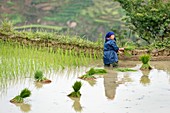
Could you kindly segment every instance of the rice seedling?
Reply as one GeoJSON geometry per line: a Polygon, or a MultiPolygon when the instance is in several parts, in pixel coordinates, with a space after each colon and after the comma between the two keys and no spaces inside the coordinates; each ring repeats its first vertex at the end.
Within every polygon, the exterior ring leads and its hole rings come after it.
{"type": "Polygon", "coordinates": [[[128,57],[131,57],[132,55],[132,54],[128,52],[129,51],[125,49],[124,51],[124,55],[128,57]]]}
{"type": "Polygon", "coordinates": [[[129,46],[131,45],[127,46],[123,49],[129,51],[127,50],[131,51],[129,50],[133,50],[137,47],[133,46],[129,46]]]}
{"type": "Polygon", "coordinates": [[[104,69],[97,69],[91,68],[88,72],[87,70],[87,74],[91,75],[98,74],[103,74],[108,72],[104,69]]]}
{"type": "Polygon", "coordinates": [[[81,90],[82,84],[80,81],[76,81],[72,87],[74,91],[67,96],[72,97],[77,97],[77,98],[81,97],[80,88],[81,90]]]}
{"type": "Polygon", "coordinates": [[[84,75],[83,75],[80,77],[78,78],[85,80],[92,80],[97,78],[92,75],[86,74],[84,75]]]}
{"type": "Polygon", "coordinates": [[[116,71],[125,72],[132,71],[133,72],[138,71],[133,69],[127,68],[117,68],[116,71]]]}
{"type": "Polygon", "coordinates": [[[51,80],[50,80],[45,77],[44,76],[42,71],[36,71],[34,77],[37,83],[38,82],[47,83],[51,83],[51,80]]]}
{"type": "Polygon", "coordinates": [[[141,56],[140,57],[141,62],[142,60],[142,65],[140,69],[145,70],[145,69],[148,70],[152,69],[152,68],[149,63],[151,57],[149,56],[151,55],[145,54],[141,56]]]}
{"type": "Polygon", "coordinates": [[[20,94],[21,95],[18,95],[9,101],[12,103],[23,103],[24,102],[24,98],[30,97],[31,93],[32,92],[28,89],[26,88],[22,90],[20,94]]]}
{"type": "Polygon", "coordinates": [[[124,50],[124,55],[128,57],[131,57],[133,55],[128,51],[131,51],[135,49],[136,48],[135,45],[132,44],[127,42],[128,43],[125,43],[124,47],[125,45],[124,50]]]}
{"type": "Polygon", "coordinates": [[[80,77],[78,78],[85,80],[92,80],[97,78],[92,75],[97,74],[103,74],[108,72],[104,69],[96,69],[92,68],[88,71],[87,71],[85,75],[83,75],[80,77]]]}
{"type": "Polygon", "coordinates": [[[11,72],[11,69],[15,71],[13,72],[18,72],[15,74],[20,75],[25,75],[24,73],[28,74],[27,73],[28,67],[30,71],[29,73],[30,75],[34,73],[36,69],[47,70],[51,68],[56,70],[61,65],[65,66],[63,67],[69,66],[73,66],[73,63],[76,67],[78,65],[82,65],[89,64],[89,63],[91,60],[89,58],[85,57],[82,55],[83,57],[76,55],[78,56],[76,56],[72,54],[71,56],[63,54],[63,50],[61,49],[55,53],[51,52],[49,53],[46,48],[40,48],[38,51],[35,47],[33,48],[29,48],[20,46],[14,46],[7,43],[2,42],[0,45],[0,57],[2,57],[3,61],[1,59],[1,64],[3,65],[1,73],[3,73],[3,71],[10,72],[11,72]],[[86,61],[86,63],[82,63],[85,61],[86,61]],[[61,57],[62,54],[62,59],[61,57]]]}
{"type": "Polygon", "coordinates": [[[21,78],[30,77],[34,76],[35,72],[35,71],[40,69],[44,71],[47,71],[52,70],[57,71],[60,67],[61,65],[64,70],[66,67],[70,67],[85,66],[90,64],[88,63],[92,63],[98,59],[99,58],[95,52],[95,54],[96,58],[94,60],[92,53],[92,51],[87,49],[87,55],[81,47],[86,46],[90,48],[96,48],[95,44],[87,40],[78,39],[78,37],[76,37],[70,38],[70,36],[64,35],[56,35],[55,33],[39,32],[28,32],[24,31],[20,32],[13,30],[7,29],[9,26],[8,27],[5,22],[4,24],[0,30],[2,30],[1,34],[5,36],[1,37],[0,38],[0,59],[1,57],[0,64],[0,75],[0,79],[4,81],[4,79],[7,83],[4,82],[0,84],[0,85],[7,84],[9,79],[14,79],[21,78]],[[66,48],[69,45],[73,46],[73,50],[72,48],[67,50],[67,48],[63,49],[62,47],[57,45],[57,47],[47,47],[43,46],[46,44],[36,44],[34,40],[29,43],[27,41],[33,39],[37,39],[43,42],[44,41],[55,41],[61,45],[64,44],[66,48]],[[20,42],[18,41],[22,40],[26,41],[27,43],[20,42]],[[3,28],[5,29],[7,30],[3,30],[3,28]],[[13,37],[15,38],[17,39],[13,39],[13,37]],[[12,38],[9,37],[12,36],[12,38]]]}

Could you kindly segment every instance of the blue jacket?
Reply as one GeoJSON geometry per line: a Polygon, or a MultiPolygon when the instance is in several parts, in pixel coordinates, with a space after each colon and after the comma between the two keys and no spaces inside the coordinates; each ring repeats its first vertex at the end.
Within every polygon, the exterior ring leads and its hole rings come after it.
{"type": "Polygon", "coordinates": [[[119,49],[117,45],[115,40],[112,40],[110,39],[106,41],[104,45],[104,53],[103,60],[104,64],[111,64],[115,62],[118,62],[118,57],[117,53],[119,49]]]}

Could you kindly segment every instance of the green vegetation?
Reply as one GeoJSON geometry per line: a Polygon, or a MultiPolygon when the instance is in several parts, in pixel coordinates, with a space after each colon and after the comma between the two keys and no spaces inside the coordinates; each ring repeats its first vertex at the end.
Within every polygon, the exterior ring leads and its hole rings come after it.
{"type": "Polygon", "coordinates": [[[83,75],[80,77],[78,78],[85,80],[92,80],[97,78],[92,75],[86,74],[84,75],[83,75]]]}
{"type": "Polygon", "coordinates": [[[127,16],[125,19],[128,24],[130,29],[142,39],[146,41],[148,44],[149,45],[155,45],[161,47],[168,47],[170,46],[170,42],[169,38],[170,34],[170,29],[169,25],[170,21],[170,11],[169,13],[170,7],[170,1],[165,2],[164,0],[113,0],[119,2],[124,10],[125,10],[127,16]]]}
{"type": "Polygon", "coordinates": [[[21,95],[19,95],[15,97],[11,100],[9,101],[12,103],[23,103],[24,102],[24,98],[30,97],[31,93],[32,92],[28,89],[26,88],[22,90],[20,94],[21,95]]]}
{"type": "Polygon", "coordinates": [[[105,69],[97,69],[91,68],[90,70],[86,72],[86,74],[81,76],[81,77],[78,78],[86,80],[92,80],[97,78],[92,75],[97,74],[102,74],[107,73],[105,69]]]}
{"type": "Polygon", "coordinates": [[[26,20],[23,15],[17,13],[15,14],[5,14],[4,11],[2,15],[4,16],[4,17],[9,19],[9,21],[10,19],[13,25],[14,25],[24,22],[26,20]]]}
{"type": "Polygon", "coordinates": [[[130,44],[128,43],[124,45],[124,47],[125,45],[124,50],[129,51],[133,50],[137,47],[133,44],[130,44]]]}
{"type": "Polygon", "coordinates": [[[78,54],[78,52],[73,51],[75,50],[69,50],[57,49],[54,52],[52,48],[39,47],[27,46],[21,45],[17,43],[11,42],[5,42],[1,40],[0,41],[0,88],[1,86],[4,90],[5,87],[8,87],[8,81],[15,78],[20,79],[22,79],[26,77],[30,77],[34,76],[34,75],[37,70],[41,70],[45,72],[47,72],[52,71],[50,70],[56,71],[61,68],[64,69],[65,67],[69,67],[86,66],[90,64],[88,63],[92,63],[98,60],[96,58],[96,60],[91,57],[84,55],[86,54],[82,52],[78,54]]]}
{"type": "Polygon", "coordinates": [[[13,32],[14,28],[13,30],[13,23],[12,22],[5,19],[6,20],[2,21],[1,22],[0,32],[13,32]]]}
{"type": "Polygon", "coordinates": [[[44,76],[42,71],[37,71],[36,70],[35,75],[34,77],[37,82],[50,83],[52,81],[50,80],[45,77],[44,76]]]}
{"type": "MultiPolygon", "coordinates": [[[[103,35],[113,27],[119,27],[123,28],[124,26],[120,24],[124,24],[121,20],[122,16],[124,15],[123,11],[118,3],[113,2],[113,0],[106,0],[105,2],[98,0],[44,0],[31,0],[27,1],[19,0],[14,0],[16,1],[1,2],[0,0],[0,5],[4,7],[0,7],[0,14],[1,12],[0,19],[8,18],[6,19],[11,20],[15,27],[16,26],[21,26],[21,27],[18,28],[23,28],[22,26],[26,27],[24,30],[29,30],[29,24],[38,25],[36,24],[41,25],[56,26],[62,29],[63,30],[56,31],[62,34],[66,34],[68,33],[72,35],[78,35],[78,36],[87,38],[94,41],[98,40],[103,38],[98,36],[102,33],[103,35]],[[72,22],[76,22],[76,26],[72,28],[70,25],[72,22]]],[[[52,29],[48,27],[44,28],[48,31],[52,29]]]]}
{"type": "Polygon", "coordinates": [[[81,1],[79,0],[69,0],[69,2],[58,9],[58,11],[54,11],[52,14],[54,15],[50,16],[47,16],[42,19],[47,20],[59,22],[63,22],[61,23],[66,22],[70,20],[75,20],[77,16],[81,11],[83,9],[91,5],[92,5],[92,1],[90,0],[81,1]]]}
{"type": "Polygon", "coordinates": [[[8,84],[7,86],[9,80],[15,78],[19,78],[21,79],[27,77],[32,77],[32,75],[34,75],[36,70],[48,71],[52,70],[56,71],[61,68],[63,69],[66,67],[84,66],[88,65],[90,65],[88,64],[96,61],[101,58],[102,51],[100,51],[100,47],[98,43],[94,43],[88,40],[85,40],[76,36],[64,35],[59,35],[55,33],[41,32],[29,32],[25,31],[19,32],[14,30],[11,22],[6,20],[2,22],[0,29],[0,83],[0,87],[8,87],[8,84]]]}
{"type": "MultiPolygon", "coordinates": [[[[103,46],[101,42],[100,44],[97,42],[93,42],[86,39],[84,39],[78,36],[73,36],[68,34],[64,35],[61,35],[54,32],[49,32],[41,30],[39,31],[34,32],[30,31],[23,31],[19,32],[15,30],[14,31],[13,25],[10,21],[4,20],[1,25],[0,30],[0,37],[1,35],[0,39],[4,37],[4,36],[7,37],[3,40],[8,40],[9,38],[9,42],[11,40],[15,42],[21,41],[25,39],[26,41],[27,42],[22,42],[22,44],[25,43],[27,45],[31,45],[32,40],[36,42],[34,43],[38,42],[36,46],[40,45],[41,46],[39,43],[43,43],[44,42],[48,43],[52,43],[54,40],[56,45],[60,45],[65,46],[67,43],[70,47],[70,45],[81,47],[92,48],[102,48],[103,46]],[[21,38],[22,40],[19,39],[21,38]]],[[[58,29],[59,31],[59,28],[54,28],[50,26],[46,26],[44,27],[49,27],[51,29],[58,29]]],[[[38,27],[42,27],[40,26],[35,26],[38,27]]],[[[44,44],[42,45],[45,46],[44,44]]],[[[33,27],[35,27],[34,25],[33,27]]],[[[48,45],[47,43],[46,45],[48,45]]]]}
{"type": "Polygon", "coordinates": [[[42,25],[24,25],[26,26],[21,26],[13,28],[16,30],[25,30],[29,29],[30,30],[31,28],[31,31],[43,31],[43,30],[46,31],[54,31],[52,32],[58,31],[58,32],[65,29],[62,27],[56,26],[42,25]],[[36,30],[34,30],[34,29],[35,29],[36,30]]]}
{"type": "Polygon", "coordinates": [[[115,70],[122,72],[134,71],[138,71],[133,69],[127,68],[118,68],[115,70]]]}
{"type": "Polygon", "coordinates": [[[149,54],[145,54],[141,56],[140,55],[140,59],[142,62],[143,63],[140,69],[144,69],[148,70],[152,69],[152,68],[149,63],[151,56],[149,54]]]}
{"type": "Polygon", "coordinates": [[[43,72],[41,71],[36,71],[35,74],[34,79],[35,77],[36,81],[44,81],[42,80],[47,79],[43,77],[43,72]]]}
{"type": "Polygon", "coordinates": [[[92,68],[88,71],[87,72],[88,75],[101,74],[107,73],[108,72],[104,69],[96,69],[92,68]]]}
{"type": "Polygon", "coordinates": [[[80,81],[76,81],[72,87],[74,91],[67,96],[71,97],[75,97],[79,98],[81,95],[80,91],[82,84],[80,81]]]}
{"type": "Polygon", "coordinates": [[[14,1],[0,2],[1,5],[0,10],[0,19],[6,18],[13,23],[17,30],[30,30],[37,31],[41,30],[52,31],[56,32],[60,34],[66,34],[77,35],[84,38],[92,41],[96,41],[102,38],[107,31],[114,30],[118,39],[118,44],[121,48],[127,42],[132,42],[138,46],[149,45],[146,43],[150,43],[149,46],[153,46],[156,48],[169,48],[170,46],[169,30],[170,16],[169,10],[170,4],[168,0],[165,4],[163,0],[159,0],[155,3],[154,0],[132,0],[105,0],[105,2],[98,0],[83,0],[85,1],[77,0],[31,0],[27,1],[19,0],[14,1]],[[76,23],[74,27],[70,27],[72,23],[76,23]]]}

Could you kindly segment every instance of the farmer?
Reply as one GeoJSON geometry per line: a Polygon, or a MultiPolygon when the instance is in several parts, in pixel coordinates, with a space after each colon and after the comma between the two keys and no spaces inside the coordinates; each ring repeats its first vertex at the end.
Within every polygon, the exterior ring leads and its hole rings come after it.
{"type": "Polygon", "coordinates": [[[104,53],[103,60],[105,66],[110,66],[111,63],[113,67],[119,66],[118,65],[118,57],[117,53],[118,51],[122,51],[125,49],[123,48],[119,48],[116,43],[115,33],[113,32],[108,32],[105,37],[104,49],[104,53]]]}

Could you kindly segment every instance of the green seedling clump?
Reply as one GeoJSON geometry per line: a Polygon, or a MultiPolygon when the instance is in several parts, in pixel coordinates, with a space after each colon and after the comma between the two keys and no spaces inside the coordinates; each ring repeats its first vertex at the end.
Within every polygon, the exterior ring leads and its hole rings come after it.
{"type": "Polygon", "coordinates": [[[37,82],[50,83],[52,81],[50,80],[49,80],[45,77],[44,76],[42,71],[37,71],[36,70],[35,75],[34,77],[37,82]]]}
{"type": "Polygon", "coordinates": [[[119,68],[115,70],[117,70],[118,71],[123,72],[134,71],[138,71],[133,69],[127,68],[119,68]]]}
{"type": "MultiPolygon", "coordinates": [[[[108,72],[104,69],[94,69],[94,75],[95,74],[103,74],[108,72]]],[[[91,70],[92,69],[93,69],[92,67],[90,70],[89,73],[91,70]]]]}
{"type": "Polygon", "coordinates": [[[123,49],[126,50],[130,50],[128,51],[133,50],[135,49],[135,46],[127,46],[123,49]]]}
{"type": "Polygon", "coordinates": [[[82,84],[80,81],[76,81],[72,87],[74,91],[67,96],[71,97],[75,97],[79,98],[81,95],[80,91],[82,84]]]}
{"type": "Polygon", "coordinates": [[[145,69],[148,70],[152,69],[152,68],[149,63],[150,59],[150,55],[146,54],[145,54],[141,56],[140,57],[141,62],[142,60],[142,65],[140,69],[145,70],[145,69]]]}
{"type": "Polygon", "coordinates": [[[28,89],[26,88],[22,90],[20,94],[21,95],[18,95],[9,101],[12,103],[23,103],[24,102],[24,98],[30,97],[31,93],[32,92],[28,89]]]}
{"type": "Polygon", "coordinates": [[[85,73],[87,74],[80,76],[82,77],[78,77],[81,79],[88,80],[96,79],[97,78],[92,75],[97,74],[102,74],[107,73],[106,70],[102,69],[97,69],[91,68],[90,70],[85,73]]]}
{"type": "Polygon", "coordinates": [[[42,77],[44,76],[42,71],[37,71],[36,70],[35,75],[34,77],[36,81],[42,81],[46,78],[42,77]]]}
{"type": "Polygon", "coordinates": [[[83,75],[80,77],[78,78],[85,80],[92,80],[97,78],[92,75],[86,74],[84,75],[83,75]]]}
{"type": "Polygon", "coordinates": [[[128,51],[131,51],[135,49],[135,46],[129,46],[131,45],[124,47],[124,55],[128,57],[131,57],[133,55],[128,51]]]}

